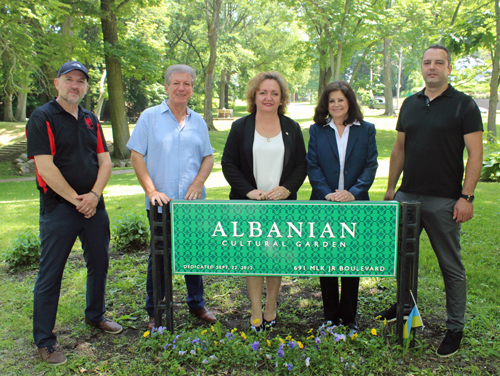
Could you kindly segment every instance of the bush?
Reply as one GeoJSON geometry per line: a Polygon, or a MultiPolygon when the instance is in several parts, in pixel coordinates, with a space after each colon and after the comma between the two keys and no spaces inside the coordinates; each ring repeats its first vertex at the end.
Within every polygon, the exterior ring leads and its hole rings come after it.
{"type": "Polygon", "coordinates": [[[38,234],[31,230],[26,230],[12,241],[10,247],[5,254],[5,261],[9,266],[11,270],[16,270],[33,266],[38,265],[40,256],[40,240],[38,234]]]}
{"type": "Polygon", "coordinates": [[[149,245],[150,238],[149,233],[149,229],[142,217],[136,213],[132,213],[124,216],[117,221],[116,222],[113,228],[113,242],[115,249],[128,253],[129,252],[137,251],[149,245]]]}
{"type": "Polygon", "coordinates": [[[486,145],[484,149],[484,155],[483,164],[481,172],[480,181],[487,181],[500,182],[500,141],[492,137],[486,136],[491,139],[486,145]]]}

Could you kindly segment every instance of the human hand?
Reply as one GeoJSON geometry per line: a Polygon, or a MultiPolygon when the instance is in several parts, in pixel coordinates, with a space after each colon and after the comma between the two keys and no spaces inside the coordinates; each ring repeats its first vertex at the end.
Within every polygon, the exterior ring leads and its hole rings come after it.
{"type": "Polygon", "coordinates": [[[279,186],[272,189],[268,192],[267,193],[268,199],[273,200],[282,200],[286,199],[290,196],[290,192],[285,187],[279,186]]]}
{"type": "Polygon", "coordinates": [[[267,192],[264,190],[259,189],[255,189],[247,193],[246,195],[249,199],[254,200],[267,200],[268,198],[267,192]]]}
{"type": "Polygon", "coordinates": [[[457,202],[454,207],[454,211],[453,218],[457,223],[464,223],[469,220],[473,218],[473,204],[465,199],[464,198],[460,198],[457,202]]]}
{"type": "Polygon", "coordinates": [[[89,193],[78,195],[75,198],[80,202],[76,205],[76,209],[86,217],[84,218],[88,218],[92,215],[89,215],[94,212],[94,210],[97,206],[99,201],[97,197],[94,193],[90,192],[89,193]]]}
{"type": "Polygon", "coordinates": [[[186,200],[194,200],[201,199],[203,188],[203,183],[198,183],[195,179],[188,188],[187,192],[184,198],[186,200]]]}
{"type": "Polygon", "coordinates": [[[163,204],[166,204],[172,200],[172,199],[165,194],[161,192],[155,190],[147,195],[150,200],[151,204],[154,205],[157,203],[159,206],[163,206],[163,204]]]}
{"type": "Polygon", "coordinates": [[[385,194],[384,196],[384,200],[386,201],[390,201],[394,200],[395,196],[395,190],[393,189],[388,189],[385,194]]]}
{"type": "Polygon", "coordinates": [[[325,200],[330,201],[335,201],[335,195],[332,191],[332,193],[330,193],[325,196],[325,200]]]}
{"type": "Polygon", "coordinates": [[[355,198],[350,192],[346,190],[342,190],[342,191],[337,190],[333,193],[334,196],[334,200],[332,201],[342,202],[346,202],[353,201],[356,199],[355,198]]]}
{"type": "Polygon", "coordinates": [[[93,211],[88,214],[84,215],[84,218],[88,219],[92,217],[96,214],[97,209],[95,209],[97,208],[93,209],[93,211]]]}

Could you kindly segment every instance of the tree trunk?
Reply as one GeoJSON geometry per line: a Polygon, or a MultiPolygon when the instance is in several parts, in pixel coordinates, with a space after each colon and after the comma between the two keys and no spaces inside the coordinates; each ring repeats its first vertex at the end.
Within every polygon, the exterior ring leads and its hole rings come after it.
{"type": "Polygon", "coordinates": [[[401,47],[400,52],[398,66],[398,85],[397,90],[396,107],[399,111],[400,106],[399,102],[400,96],[401,84],[402,66],[403,54],[403,50],[401,47]]]}
{"type": "Polygon", "coordinates": [[[494,50],[492,54],[492,60],[493,64],[492,71],[492,75],[490,83],[490,95],[488,113],[488,123],[487,127],[488,133],[488,142],[494,142],[497,134],[496,129],[496,108],[498,101],[499,73],[500,67],[499,68],[500,56],[500,11],[499,0],[495,0],[496,31],[496,38],[494,50]]]}
{"type": "Polygon", "coordinates": [[[222,0],[212,0],[212,14],[210,17],[210,7],[209,0],[205,0],[205,10],[208,32],[208,40],[210,48],[210,54],[206,72],[204,89],[205,93],[204,110],[204,118],[210,131],[217,130],[214,126],[213,121],[212,99],[213,95],[213,77],[215,68],[217,47],[217,41],[220,15],[220,11],[222,0]]]}
{"type": "Polygon", "coordinates": [[[102,110],[105,98],[104,99],[105,88],[106,68],[101,75],[99,90],[99,97],[97,101],[96,107],[94,112],[100,121],[100,119],[102,110]]]}
{"type": "Polygon", "coordinates": [[[225,102],[226,96],[226,72],[224,69],[221,73],[220,79],[219,96],[219,109],[221,109],[226,108],[226,100],[225,102]]]}
{"type": "Polygon", "coordinates": [[[334,80],[340,80],[341,66],[342,52],[345,33],[347,18],[348,13],[351,0],[346,0],[344,12],[342,20],[340,36],[338,37],[337,48],[337,60],[336,64],[335,71],[333,70],[334,68],[332,64],[332,72],[335,72],[334,76],[334,80]]]}
{"type": "Polygon", "coordinates": [[[8,122],[14,122],[15,120],[12,107],[13,98],[12,71],[15,65],[15,57],[11,53],[8,47],[3,51],[2,58],[3,65],[4,71],[4,78],[3,82],[4,86],[2,92],[3,103],[4,113],[3,121],[8,122]]]}
{"type": "Polygon", "coordinates": [[[114,157],[120,159],[124,159],[129,158],[131,152],[127,149],[126,144],[130,137],[126,114],[123,88],[121,63],[119,59],[110,51],[109,47],[116,47],[119,43],[117,29],[117,18],[112,8],[114,4],[114,0],[101,0],[101,22],[102,26],[106,67],[108,77],[107,81],[113,137],[114,157]]]}
{"type": "Polygon", "coordinates": [[[28,91],[28,86],[26,85],[22,85],[22,89],[18,94],[18,98],[15,116],[15,119],[20,122],[25,122],[26,120],[26,107],[28,91]]]}
{"type": "Polygon", "coordinates": [[[384,38],[384,57],[383,55],[384,63],[384,76],[383,74],[384,82],[385,111],[384,115],[390,116],[394,115],[393,105],[392,82],[391,72],[392,66],[391,52],[390,49],[391,43],[391,39],[387,38],[384,38]]]}

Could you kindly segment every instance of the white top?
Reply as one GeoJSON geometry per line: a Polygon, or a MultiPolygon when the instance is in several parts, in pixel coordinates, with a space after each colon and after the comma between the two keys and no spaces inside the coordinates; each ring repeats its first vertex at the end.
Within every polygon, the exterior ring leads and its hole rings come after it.
{"type": "Polygon", "coordinates": [[[257,185],[257,189],[261,189],[268,191],[280,185],[279,184],[283,169],[284,153],[285,152],[283,140],[281,131],[276,137],[268,138],[262,136],[255,130],[253,149],[253,171],[257,185]]]}
{"type": "Polygon", "coordinates": [[[353,123],[346,125],[342,136],[340,136],[337,128],[332,118],[329,124],[331,128],[333,128],[335,132],[338,150],[339,157],[340,171],[339,177],[338,190],[340,191],[344,190],[344,172],[346,152],[349,136],[350,127],[354,124],[359,124],[358,120],[353,123]]]}

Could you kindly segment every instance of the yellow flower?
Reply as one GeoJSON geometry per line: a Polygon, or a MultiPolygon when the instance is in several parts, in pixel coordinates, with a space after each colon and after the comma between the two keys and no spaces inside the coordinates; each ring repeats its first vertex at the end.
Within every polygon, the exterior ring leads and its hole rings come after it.
{"type": "Polygon", "coordinates": [[[372,330],[371,328],[371,333],[372,335],[377,336],[377,331],[374,327],[372,330]]]}
{"type": "Polygon", "coordinates": [[[310,333],[315,329],[311,328],[307,333],[309,334],[310,333]]]}
{"type": "MultiPolygon", "coordinates": [[[[213,332],[215,331],[214,326],[211,326],[212,333],[213,332]]],[[[206,330],[205,331],[206,333],[206,330]]],[[[203,333],[202,332],[202,334],[203,334],[203,333]]]]}
{"type": "Polygon", "coordinates": [[[301,350],[302,348],[303,350],[304,346],[299,340],[298,345],[301,350]]]}
{"type": "Polygon", "coordinates": [[[251,322],[254,324],[258,324],[260,321],[260,319],[258,318],[255,319],[251,322]]]}
{"type": "Polygon", "coordinates": [[[388,319],[384,318],[384,326],[387,326],[387,320],[388,319]]]}
{"type": "Polygon", "coordinates": [[[289,334],[286,338],[286,340],[290,341],[291,339],[292,341],[292,338],[289,334]]]}
{"type": "Polygon", "coordinates": [[[270,346],[271,348],[271,342],[268,340],[266,340],[269,348],[270,346]]]}
{"type": "Polygon", "coordinates": [[[351,336],[351,340],[353,340],[358,337],[358,333],[356,333],[351,336]]]}
{"type": "Polygon", "coordinates": [[[245,340],[247,339],[247,337],[244,332],[242,332],[240,333],[242,338],[245,340]]]}
{"type": "Polygon", "coordinates": [[[281,343],[284,344],[285,342],[282,338],[278,338],[281,343]]]}
{"type": "Polygon", "coordinates": [[[146,331],[143,335],[143,337],[148,337],[150,335],[150,331],[146,331]]]}
{"type": "Polygon", "coordinates": [[[234,334],[237,330],[237,328],[233,328],[231,331],[231,334],[234,334]]]}
{"type": "MultiPolygon", "coordinates": [[[[201,334],[202,335],[206,334],[207,332],[206,328],[205,330],[202,331],[201,334]]],[[[213,327],[212,326],[212,328],[213,328],[213,327]]]]}
{"type": "Polygon", "coordinates": [[[314,335],[310,335],[312,336],[307,337],[307,340],[313,339],[314,337],[314,335]]]}

